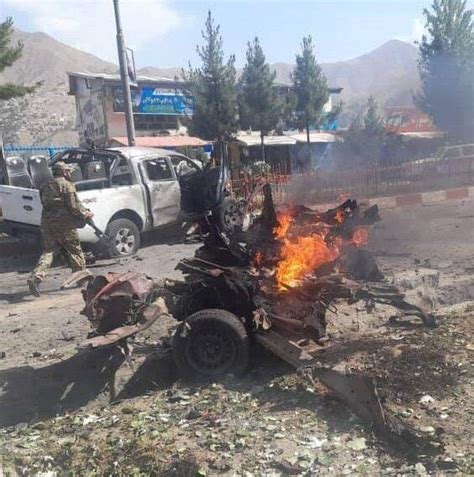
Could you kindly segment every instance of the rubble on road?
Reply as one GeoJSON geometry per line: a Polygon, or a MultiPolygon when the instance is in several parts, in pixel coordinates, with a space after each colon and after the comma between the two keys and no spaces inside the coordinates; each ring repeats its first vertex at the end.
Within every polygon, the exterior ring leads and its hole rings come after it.
{"type": "MultiPolygon", "coordinates": [[[[467,304],[435,313],[440,327],[433,330],[421,325],[421,314],[412,322],[396,306],[398,300],[404,301],[403,293],[391,291],[392,283],[363,283],[361,295],[334,296],[326,310],[324,327],[317,321],[302,322],[310,342],[323,329],[329,339],[316,341],[317,357],[314,368],[337,368],[375,383],[385,415],[398,418],[405,426],[417,429],[421,437],[404,448],[393,442],[376,439],[361,419],[344,406],[316,379],[313,387],[301,366],[298,374],[290,373],[287,366],[258,349],[246,376],[224,375],[217,383],[180,381],[166,353],[157,358],[153,350],[167,340],[152,334],[160,319],[143,333],[128,338],[135,351],[130,358],[135,373],[127,390],[111,405],[104,399],[84,400],[79,406],[68,407],[69,396],[79,395],[87,386],[85,379],[69,383],[49,405],[55,412],[44,416],[44,403],[30,402],[38,414],[27,423],[20,422],[0,431],[0,455],[5,468],[16,468],[26,475],[61,475],[65,468],[78,475],[100,473],[115,475],[246,475],[400,475],[471,474],[473,465],[468,442],[460,437],[470,432],[466,416],[472,413],[472,392],[469,385],[469,333],[472,327],[473,309],[467,304]],[[389,294],[393,302],[375,301],[368,291],[389,294]],[[157,371],[163,368],[171,369],[166,377],[157,371]]],[[[264,297],[278,300],[279,307],[289,300],[284,313],[262,313],[260,306],[251,317],[261,336],[275,332],[275,323],[282,325],[289,309],[298,315],[298,308],[310,300],[300,285],[281,292],[264,287],[264,297]]],[[[236,271],[199,255],[200,260],[185,260],[183,269],[198,282],[211,284],[226,279],[236,271]]],[[[253,260],[249,265],[252,274],[249,281],[260,280],[263,285],[272,280],[271,267],[257,268],[253,260]]],[[[35,373],[45,386],[53,385],[59,373],[54,363],[35,373]]],[[[144,303],[138,298],[123,326],[135,326],[144,318],[134,307],[144,303]]],[[[14,384],[0,382],[2,405],[14,398],[14,384]]],[[[343,276],[326,284],[337,289],[353,282],[358,287],[357,280],[343,276]]],[[[42,394],[32,379],[22,379],[33,383],[18,400],[42,394]]],[[[166,281],[153,284],[160,288],[179,289],[181,282],[166,281]]],[[[61,359],[63,367],[74,375],[73,359],[61,359]]],[[[165,302],[173,312],[173,299],[165,302]]],[[[98,370],[103,374],[108,371],[105,367],[98,370]]]]}
{"type": "Polygon", "coordinates": [[[410,439],[413,444],[417,433],[396,420],[387,417],[379,399],[375,385],[370,378],[354,374],[343,362],[331,367],[321,363],[324,359],[320,354],[326,341],[326,315],[329,311],[337,315],[336,298],[354,302],[363,299],[372,309],[377,302],[399,307],[405,316],[418,316],[426,325],[433,326],[435,321],[419,308],[404,301],[404,295],[393,286],[378,282],[382,276],[373,258],[359,248],[367,242],[368,226],[380,220],[376,205],[362,211],[356,201],[348,200],[335,209],[317,213],[302,206],[294,206],[277,215],[274,210],[271,190],[268,185],[264,190],[263,213],[246,234],[245,239],[225,235],[219,231],[209,237],[193,259],[184,259],[178,264],[185,276],[184,281],[155,284],[148,278],[137,273],[113,274],[96,277],[84,291],[85,307],[83,312],[91,322],[95,335],[84,344],[95,347],[118,343],[129,356],[125,339],[147,329],[159,316],[171,314],[180,323],[172,342],[174,360],[182,373],[214,376],[228,372],[238,373],[247,368],[248,336],[294,367],[313,386],[320,381],[382,437],[410,439]],[[364,279],[360,283],[346,276],[364,279]],[[241,333],[240,342],[234,337],[241,333]]]}

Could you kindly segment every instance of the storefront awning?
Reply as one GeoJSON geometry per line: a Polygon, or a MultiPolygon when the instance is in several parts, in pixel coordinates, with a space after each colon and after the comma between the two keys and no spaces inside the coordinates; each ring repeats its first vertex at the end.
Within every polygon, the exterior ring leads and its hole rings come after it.
{"type": "MultiPolygon", "coordinates": [[[[264,145],[267,146],[292,145],[296,143],[295,139],[289,136],[264,136],[264,145]]],[[[241,144],[248,147],[257,146],[261,146],[261,140],[260,135],[254,134],[249,135],[241,135],[237,136],[236,140],[241,144]]]]}
{"type": "MultiPolygon", "coordinates": [[[[342,142],[342,138],[339,137],[335,134],[327,132],[310,132],[310,143],[327,143],[342,142]]],[[[301,133],[290,136],[297,142],[300,143],[307,143],[307,138],[306,133],[301,133]]]]}
{"type": "MultiPolygon", "coordinates": [[[[202,140],[196,137],[188,136],[171,136],[158,136],[136,137],[135,141],[135,145],[139,147],[166,148],[171,148],[188,146],[195,147],[203,147],[210,144],[210,142],[202,140]]],[[[126,137],[113,137],[111,140],[111,146],[128,146],[128,141],[126,137]]]]}

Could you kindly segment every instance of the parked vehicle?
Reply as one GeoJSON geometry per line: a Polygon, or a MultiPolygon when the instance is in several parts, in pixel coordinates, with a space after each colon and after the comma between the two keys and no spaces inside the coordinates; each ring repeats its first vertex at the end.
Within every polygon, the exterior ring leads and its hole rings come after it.
{"type": "MultiPolygon", "coordinates": [[[[179,178],[202,172],[202,165],[179,153],[163,149],[132,147],[121,148],[97,149],[74,148],[57,154],[51,160],[50,165],[59,160],[74,165],[73,178],[80,198],[84,205],[93,212],[95,225],[106,233],[108,238],[107,255],[112,256],[125,256],[133,254],[139,249],[141,233],[181,219],[181,198],[179,178]]],[[[42,208],[38,189],[33,188],[35,184],[27,186],[0,185],[0,206],[3,211],[4,223],[8,233],[15,236],[39,232],[42,208]]],[[[94,245],[99,240],[90,224],[79,230],[80,241],[94,245]]],[[[220,208],[219,213],[228,220],[228,214],[221,213],[220,208]]],[[[222,202],[225,197],[220,195],[218,202],[222,202]]],[[[197,200],[199,191],[195,191],[197,200]]],[[[233,208],[234,203],[228,205],[233,208]]]]}

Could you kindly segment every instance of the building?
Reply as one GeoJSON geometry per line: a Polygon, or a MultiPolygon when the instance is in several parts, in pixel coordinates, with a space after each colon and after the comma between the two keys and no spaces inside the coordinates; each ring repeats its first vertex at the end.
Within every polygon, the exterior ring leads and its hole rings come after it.
{"type": "MultiPolygon", "coordinates": [[[[278,174],[287,175],[297,172],[303,172],[320,167],[331,161],[331,155],[332,145],[343,140],[335,132],[338,126],[337,119],[325,120],[318,130],[310,126],[309,151],[306,132],[285,130],[284,134],[271,134],[264,137],[265,159],[272,171],[278,174]]],[[[240,131],[229,144],[229,157],[233,177],[239,177],[244,169],[249,169],[253,164],[262,160],[261,138],[259,131],[240,131]]],[[[343,88],[328,88],[329,98],[322,111],[329,117],[335,105],[335,98],[342,92],[343,88]]],[[[283,98],[288,98],[292,89],[292,85],[277,83],[275,87],[279,96],[283,98]]],[[[284,123],[281,128],[285,127],[284,123]]]]}
{"type": "MultiPolygon", "coordinates": [[[[324,166],[325,162],[330,161],[331,146],[343,140],[332,131],[328,132],[317,131],[310,133],[310,153],[308,154],[307,138],[306,133],[290,132],[284,135],[268,135],[264,137],[265,161],[268,165],[271,172],[280,175],[289,175],[293,173],[304,172],[324,166]]],[[[241,132],[236,135],[234,140],[230,141],[228,147],[230,167],[233,179],[239,178],[245,169],[252,169],[252,164],[259,163],[262,157],[261,138],[259,132],[241,132]]]]}
{"type": "MultiPolygon", "coordinates": [[[[68,73],[69,79],[69,94],[75,96],[76,106],[76,125],[79,132],[79,143],[84,145],[91,141],[97,146],[104,146],[123,143],[123,138],[127,136],[124,109],[124,100],[120,78],[119,74],[68,73]]],[[[191,138],[187,145],[186,126],[193,114],[194,99],[186,93],[186,82],[165,78],[156,78],[137,76],[137,88],[132,88],[132,97],[133,111],[137,141],[137,145],[144,141],[139,137],[160,137],[160,146],[166,144],[165,138],[178,135],[183,136],[180,140],[170,139],[170,147],[177,142],[182,146],[196,146],[196,138],[191,138]]]]}
{"type": "Polygon", "coordinates": [[[406,106],[402,107],[385,107],[385,122],[386,128],[389,132],[398,133],[427,133],[440,132],[436,127],[429,116],[413,106],[406,106]]]}
{"type": "MultiPolygon", "coordinates": [[[[137,76],[137,88],[131,88],[133,111],[136,135],[136,145],[171,148],[190,146],[203,148],[210,153],[211,143],[187,135],[187,127],[194,113],[194,98],[187,93],[187,82],[178,79],[156,78],[137,76]]],[[[71,72],[69,76],[69,94],[75,96],[76,108],[76,126],[78,130],[80,145],[86,145],[92,141],[96,146],[119,146],[128,144],[124,108],[124,101],[120,74],[98,74],[71,72]]],[[[334,96],[340,94],[343,88],[329,88],[330,97],[323,110],[328,113],[332,110],[334,96]]],[[[277,84],[275,87],[279,95],[286,98],[291,90],[291,85],[277,84]]],[[[319,144],[314,146],[318,156],[322,154],[319,150],[324,141],[318,136],[313,142],[319,144]]],[[[333,123],[325,125],[323,129],[332,130],[338,126],[333,123]]],[[[285,149],[288,144],[288,137],[280,145],[285,149]]],[[[278,145],[274,144],[273,152],[275,153],[278,145]]],[[[289,140],[295,145],[299,140],[289,140]]],[[[275,142],[274,138],[265,141],[275,142]]],[[[279,150],[279,157],[284,154],[279,150]]],[[[241,147],[246,143],[241,141],[241,147]]],[[[297,151],[297,147],[291,149],[297,151]]]]}
{"type": "Polygon", "coordinates": [[[385,108],[385,125],[387,132],[397,138],[397,145],[395,148],[395,161],[398,163],[421,159],[434,156],[440,148],[444,147],[446,140],[446,133],[438,129],[434,124],[431,118],[414,106],[407,106],[403,107],[389,107],[385,108]]]}

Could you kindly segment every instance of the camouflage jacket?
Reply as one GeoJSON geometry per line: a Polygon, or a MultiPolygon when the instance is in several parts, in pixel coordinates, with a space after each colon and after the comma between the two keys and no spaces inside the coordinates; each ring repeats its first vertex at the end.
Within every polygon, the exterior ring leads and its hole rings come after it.
{"type": "Polygon", "coordinates": [[[40,196],[43,207],[42,218],[42,223],[55,223],[65,229],[77,228],[79,224],[84,217],[86,210],[78,198],[74,184],[63,177],[54,177],[40,189],[40,196]]]}

